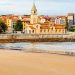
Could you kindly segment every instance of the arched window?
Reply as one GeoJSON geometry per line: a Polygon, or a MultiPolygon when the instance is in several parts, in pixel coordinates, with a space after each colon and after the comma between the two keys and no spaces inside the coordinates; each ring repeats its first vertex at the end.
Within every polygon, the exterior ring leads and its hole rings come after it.
{"type": "Polygon", "coordinates": [[[34,30],[32,30],[32,33],[34,33],[34,30]]]}
{"type": "Polygon", "coordinates": [[[46,32],[46,29],[44,29],[44,32],[46,32]]]}
{"type": "Polygon", "coordinates": [[[59,32],[61,32],[61,29],[59,29],[59,32]]]}
{"type": "Polygon", "coordinates": [[[49,28],[48,31],[49,33],[49,28]]]}
{"type": "Polygon", "coordinates": [[[53,27],[50,29],[53,30],[53,27]]]}

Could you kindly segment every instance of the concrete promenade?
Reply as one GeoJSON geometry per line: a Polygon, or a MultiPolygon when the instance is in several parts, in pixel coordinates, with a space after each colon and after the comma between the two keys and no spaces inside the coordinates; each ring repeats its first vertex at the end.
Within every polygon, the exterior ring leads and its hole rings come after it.
{"type": "Polygon", "coordinates": [[[59,34],[17,34],[13,33],[15,34],[0,34],[0,42],[4,41],[3,42],[5,41],[6,43],[6,41],[11,42],[27,42],[25,41],[34,42],[49,42],[47,41],[55,42],[53,41],[57,42],[56,41],[60,42],[71,41],[75,41],[75,33],[59,34]]]}

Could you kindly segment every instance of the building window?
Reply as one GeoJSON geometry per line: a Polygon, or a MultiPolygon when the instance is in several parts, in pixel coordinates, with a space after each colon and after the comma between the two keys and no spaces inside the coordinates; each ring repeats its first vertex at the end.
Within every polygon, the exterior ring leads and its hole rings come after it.
{"type": "Polygon", "coordinates": [[[53,28],[50,29],[53,30],[53,28]]]}
{"type": "Polygon", "coordinates": [[[62,31],[65,32],[65,30],[62,31]]]}
{"type": "Polygon", "coordinates": [[[46,30],[43,31],[46,32],[46,30]]]}
{"type": "Polygon", "coordinates": [[[65,24],[65,20],[60,20],[60,24],[65,24]]]}
{"type": "Polygon", "coordinates": [[[49,28],[48,31],[49,33],[49,28]]]}
{"type": "Polygon", "coordinates": [[[39,31],[42,32],[42,29],[39,31]]]}
{"type": "Polygon", "coordinates": [[[59,32],[61,32],[61,29],[59,29],[59,32]]]}
{"type": "Polygon", "coordinates": [[[34,30],[32,30],[32,33],[34,33],[34,30]]]}

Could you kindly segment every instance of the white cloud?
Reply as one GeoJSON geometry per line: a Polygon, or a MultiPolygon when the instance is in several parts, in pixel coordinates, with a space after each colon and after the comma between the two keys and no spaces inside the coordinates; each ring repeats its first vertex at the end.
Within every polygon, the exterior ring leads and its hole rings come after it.
{"type": "MultiPolygon", "coordinates": [[[[75,12],[74,6],[75,8],[75,3],[70,0],[69,1],[67,0],[66,1],[64,0],[63,1],[57,0],[57,2],[53,0],[39,0],[37,1],[38,0],[35,1],[38,11],[39,14],[47,14],[48,13],[49,14],[56,13],[60,14],[58,13],[63,14],[71,11],[75,12]]],[[[0,12],[3,11],[1,12],[5,12],[9,13],[7,12],[12,13],[10,12],[18,14],[22,14],[27,13],[25,14],[29,13],[28,14],[32,11],[30,11],[32,6],[33,0],[0,0],[0,12]]]]}

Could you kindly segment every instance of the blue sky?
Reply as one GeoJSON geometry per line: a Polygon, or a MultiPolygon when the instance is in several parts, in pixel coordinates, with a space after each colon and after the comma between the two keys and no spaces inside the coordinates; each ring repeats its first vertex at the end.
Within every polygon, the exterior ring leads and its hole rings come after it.
{"type": "Polygon", "coordinates": [[[36,1],[32,0],[0,0],[0,14],[15,14],[22,15],[27,14],[31,14],[31,10],[33,2],[35,2],[38,12],[38,15],[67,15],[68,12],[72,13],[71,12],[75,13],[75,0],[34,0],[36,1]]]}

